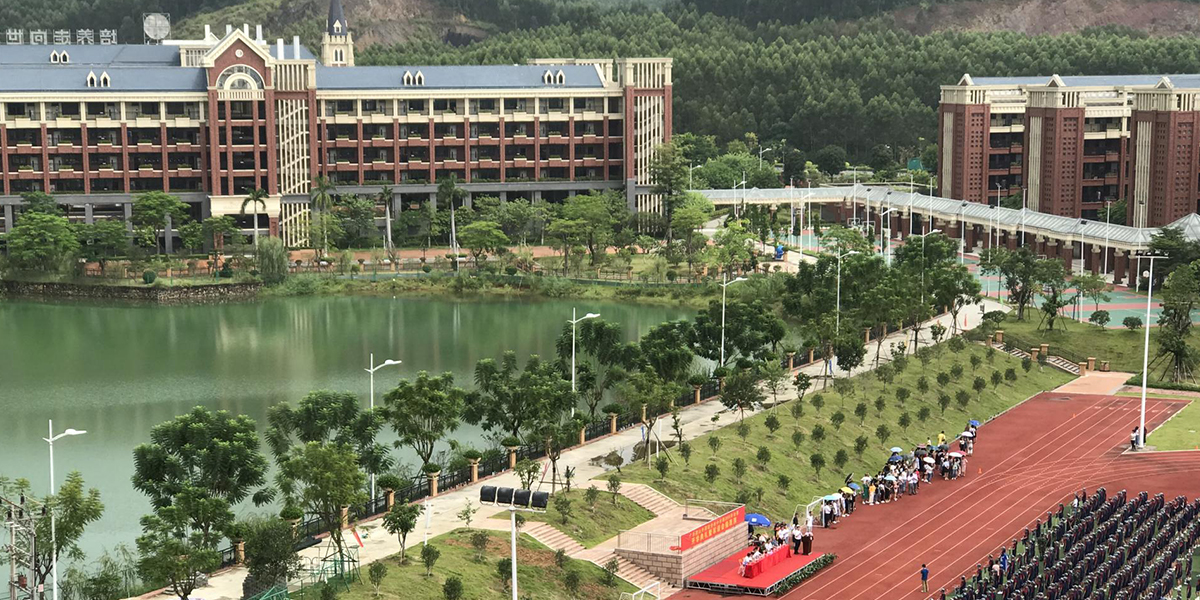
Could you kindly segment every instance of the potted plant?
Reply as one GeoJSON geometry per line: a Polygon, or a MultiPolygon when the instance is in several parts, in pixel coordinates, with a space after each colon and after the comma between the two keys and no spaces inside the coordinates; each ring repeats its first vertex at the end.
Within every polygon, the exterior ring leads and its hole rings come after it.
{"type": "Polygon", "coordinates": [[[428,478],[430,487],[429,497],[436,497],[438,494],[438,478],[442,469],[439,465],[432,463],[428,463],[422,466],[422,470],[428,478]]]}
{"type": "Polygon", "coordinates": [[[719,384],[719,389],[723,391],[725,378],[729,375],[729,368],[722,366],[720,366],[714,369],[712,376],[718,380],[719,384]]]}
{"type": "Polygon", "coordinates": [[[469,448],[461,454],[467,460],[471,470],[471,483],[478,481],[478,468],[480,461],[483,456],[481,452],[472,448],[469,448]]]}
{"type": "Polygon", "coordinates": [[[280,518],[291,523],[295,527],[303,517],[304,514],[302,509],[295,505],[288,503],[280,510],[280,518]]]}

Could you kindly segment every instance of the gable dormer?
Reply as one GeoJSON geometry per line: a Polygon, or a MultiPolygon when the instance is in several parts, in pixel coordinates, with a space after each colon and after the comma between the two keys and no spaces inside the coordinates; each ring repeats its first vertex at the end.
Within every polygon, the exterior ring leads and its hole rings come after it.
{"type": "Polygon", "coordinates": [[[403,76],[402,80],[403,86],[410,86],[414,85],[414,78],[412,72],[406,70],[403,76]]]}
{"type": "Polygon", "coordinates": [[[555,77],[555,83],[558,85],[565,85],[565,74],[561,69],[556,72],[555,77]]]}
{"type": "Polygon", "coordinates": [[[102,72],[100,79],[100,87],[107,88],[111,87],[111,79],[107,72],[102,72]]]}
{"type": "Polygon", "coordinates": [[[88,88],[93,88],[97,87],[98,83],[98,79],[94,72],[95,71],[90,71],[87,76],[86,80],[86,84],[88,88]]]}
{"type": "Polygon", "coordinates": [[[53,50],[50,55],[49,59],[52,64],[58,64],[60,61],[60,55],[57,50],[53,50]]]}
{"type": "Polygon", "coordinates": [[[414,84],[417,86],[424,86],[425,80],[423,73],[419,70],[414,77],[414,84]]]}

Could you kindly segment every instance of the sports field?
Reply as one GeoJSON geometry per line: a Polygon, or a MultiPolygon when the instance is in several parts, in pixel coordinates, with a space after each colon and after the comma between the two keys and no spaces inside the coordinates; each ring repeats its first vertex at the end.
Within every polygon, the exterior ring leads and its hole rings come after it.
{"type": "MultiPolygon", "coordinates": [[[[919,495],[886,505],[864,506],[831,529],[817,529],[814,550],[838,555],[834,563],[784,596],[788,600],[863,600],[879,598],[927,598],[951,584],[1010,541],[1058,502],[1069,501],[1075,491],[1105,486],[1111,493],[1123,489],[1195,497],[1200,495],[1200,451],[1126,454],[1130,430],[1137,424],[1140,399],[1111,395],[1115,388],[1096,394],[1093,377],[1084,377],[1056,390],[1040,394],[982,426],[967,479],[923,486],[919,495]],[[918,573],[922,562],[930,567],[930,594],[921,594],[918,573]]],[[[1183,400],[1155,398],[1148,400],[1147,427],[1151,430],[1188,403],[1183,400]]],[[[715,597],[708,594],[684,591],[672,597],[678,599],[715,597]]]]}

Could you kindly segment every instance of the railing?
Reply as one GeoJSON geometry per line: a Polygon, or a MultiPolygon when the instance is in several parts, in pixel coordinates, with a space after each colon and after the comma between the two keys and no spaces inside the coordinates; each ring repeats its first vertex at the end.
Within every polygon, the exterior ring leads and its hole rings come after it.
{"type": "Polygon", "coordinates": [[[680,550],[680,536],[625,530],[620,530],[618,536],[617,549],[662,554],[678,554],[680,550]]]}
{"type": "Polygon", "coordinates": [[[222,568],[228,567],[236,564],[236,550],[232,547],[221,549],[220,553],[221,557],[220,566],[222,568]]]}

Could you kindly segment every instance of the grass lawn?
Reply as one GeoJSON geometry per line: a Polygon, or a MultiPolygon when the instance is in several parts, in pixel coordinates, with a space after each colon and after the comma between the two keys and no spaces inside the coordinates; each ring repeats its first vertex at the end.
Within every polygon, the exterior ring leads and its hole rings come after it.
{"type": "Polygon", "coordinates": [[[847,472],[859,479],[864,472],[878,473],[892,446],[911,448],[944,430],[949,438],[962,431],[969,419],[985,420],[1033,395],[1065,383],[1072,377],[1051,367],[1024,372],[1019,359],[969,342],[963,351],[955,352],[944,342],[926,367],[910,354],[906,368],[887,386],[872,371],[855,377],[852,391],[845,399],[830,385],[826,390],[810,390],[802,402],[803,412],[797,419],[791,414],[796,401],[782,403],[774,413],[763,413],[745,419],[750,431],[744,442],[736,433],[737,413],[726,412],[719,415],[722,428],[692,441],[691,465],[684,466],[677,454],[664,482],[642,463],[623,468],[625,480],[648,483],[679,501],[689,498],[734,501],[740,490],[749,491],[748,512],[760,512],[773,519],[788,519],[798,505],[840,488],[847,472]],[[994,371],[1002,372],[1014,367],[1018,379],[993,388],[989,378],[994,371]],[[949,375],[955,362],[963,368],[962,376],[942,387],[935,379],[940,371],[949,375]],[[772,436],[765,424],[769,414],[775,414],[782,425],[772,436]],[[720,474],[710,485],[704,473],[708,464],[716,465],[720,474]],[[953,400],[943,414],[937,402],[939,393],[946,393],[953,400]],[[740,458],[748,465],[740,482],[736,477],[734,462],[740,458]],[[826,464],[819,472],[810,465],[813,454],[823,455],[826,464]],[[988,381],[982,393],[976,393],[971,386],[976,375],[988,381]],[[924,371],[930,390],[922,397],[916,384],[924,371]],[[959,390],[969,394],[968,406],[963,410],[954,398],[959,390]],[[855,452],[855,440],[862,435],[868,442],[860,458],[855,452]],[[760,446],[769,449],[770,461],[763,467],[757,456],[760,446]],[[853,412],[861,401],[868,408],[863,424],[853,412]],[[903,404],[897,400],[896,389],[906,388],[912,394],[903,404]],[[818,442],[812,438],[816,426],[824,428],[825,440],[818,442]],[[839,428],[832,424],[832,416],[840,411],[846,419],[839,428]],[[974,374],[969,357],[980,356],[982,363],[974,374]],[[834,462],[839,451],[843,451],[848,461],[840,467],[834,462]],[[905,429],[899,425],[902,413],[908,413],[911,424],[905,429]],[[891,432],[881,440],[876,431],[884,423],[891,432]],[[818,411],[812,403],[819,393],[825,405],[818,411]],[[713,436],[721,441],[715,453],[708,443],[713,436]],[[792,441],[796,430],[803,435],[798,448],[792,441]],[[874,404],[879,397],[885,401],[882,412],[877,411],[874,404]],[[918,414],[923,406],[930,410],[923,423],[918,414]],[[790,478],[785,489],[780,480],[781,475],[790,478]]]}
{"type": "MultiPolygon", "coordinates": [[[[1144,334],[1142,330],[1131,331],[1127,329],[1105,329],[1092,324],[1063,318],[1058,320],[1067,328],[1053,331],[1039,330],[1040,311],[1027,309],[1025,321],[1016,320],[1016,311],[1011,312],[1001,326],[1005,333],[1005,342],[1027,351],[1031,347],[1043,343],[1050,344],[1050,353],[1078,362],[1086,361],[1089,356],[1095,357],[1097,361],[1110,360],[1110,368],[1115,371],[1140,373],[1142,368],[1144,334]]],[[[1157,333],[1152,327],[1150,339],[1152,360],[1157,349],[1157,333]]]]}
{"type": "MultiPolygon", "coordinates": [[[[391,600],[431,600],[444,598],[442,588],[448,577],[456,576],[463,582],[463,600],[506,598],[511,594],[499,576],[497,566],[500,560],[510,556],[510,539],[508,533],[485,531],[489,538],[483,560],[477,560],[475,551],[470,542],[471,534],[478,530],[459,529],[430,539],[430,543],[442,553],[432,569],[432,576],[426,576],[420,558],[421,544],[413,543],[408,551],[408,564],[400,566],[397,554],[382,561],[389,568],[380,588],[379,598],[391,600]]],[[[624,591],[634,591],[634,587],[619,579],[612,588],[602,582],[603,570],[590,562],[570,559],[563,568],[556,567],[554,552],[527,536],[521,535],[518,540],[518,590],[521,596],[536,599],[558,599],[567,597],[563,580],[567,571],[577,571],[580,575],[579,600],[611,600],[624,591]]],[[[361,581],[352,584],[349,591],[339,595],[344,600],[372,600],[376,598],[367,574],[368,566],[361,569],[361,581]]]]}
{"type": "Polygon", "coordinates": [[[1200,446],[1200,403],[1194,400],[1171,419],[1171,420],[1148,436],[1148,444],[1154,446],[1159,450],[1190,450],[1200,446]]]}
{"type": "Polygon", "coordinates": [[[546,513],[531,513],[526,515],[529,520],[547,522],[574,539],[585,547],[591,548],[615,536],[622,530],[630,529],[655,517],[652,513],[623,496],[618,495],[616,504],[612,502],[612,496],[604,487],[602,483],[595,483],[600,495],[593,508],[588,507],[583,490],[576,488],[567,493],[557,493],[546,513]],[[567,523],[564,524],[558,505],[560,496],[570,500],[570,505],[567,523]]]}

